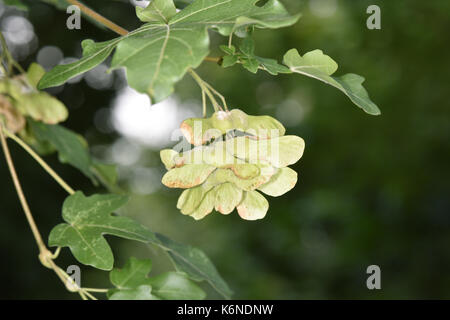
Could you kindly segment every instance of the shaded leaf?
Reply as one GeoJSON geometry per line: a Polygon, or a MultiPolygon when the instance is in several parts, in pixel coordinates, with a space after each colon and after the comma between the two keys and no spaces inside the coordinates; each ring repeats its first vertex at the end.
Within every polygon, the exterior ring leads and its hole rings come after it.
{"type": "Polygon", "coordinates": [[[197,285],[187,278],[186,274],[178,272],[168,272],[152,277],[148,277],[151,267],[151,261],[147,259],[138,259],[131,257],[127,262],[123,269],[113,269],[110,273],[110,282],[118,289],[113,289],[108,292],[109,299],[115,299],[127,297],[138,292],[144,294],[137,295],[133,300],[142,299],[140,300],[155,299],[173,299],[177,300],[186,299],[193,299],[197,300],[205,298],[205,293],[197,285]],[[144,292],[142,286],[148,286],[144,292]],[[124,295],[117,295],[118,292],[122,292],[124,295]]]}
{"type": "Polygon", "coordinates": [[[73,132],[59,125],[48,125],[34,121],[29,121],[35,137],[39,140],[49,142],[58,152],[60,161],[64,163],[69,163],[91,179],[95,179],[90,169],[91,167],[91,159],[85,144],[84,144],[79,136],[73,132]]]}
{"type": "Polygon", "coordinates": [[[167,272],[156,276],[149,279],[152,286],[154,294],[163,299],[170,300],[203,300],[206,296],[205,292],[194,283],[188,279],[186,274],[179,272],[167,272]]]}
{"type": "Polygon", "coordinates": [[[143,285],[138,287],[130,289],[126,289],[114,291],[113,290],[109,296],[109,300],[160,300],[160,299],[152,294],[152,287],[147,285],[143,285]]]}
{"type": "Polygon", "coordinates": [[[196,248],[178,243],[160,234],[155,234],[159,240],[158,245],[165,249],[169,254],[177,270],[186,273],[193,281],[207,281],[219,294],[228,299],[232,296],[232,292],[226,283],[219,274],[214,266],[204,252],[196,248]]]}
{"type": "Polygon", "coordinates": [[[111,270],[114,262],[113,254],[109,245],[103,236],[108,234],[136,241],[147,242],[151,239],[156,240],[154,234],[137,222],[127,217],[112,216],[111,213],[123,206],[128,200],[128,198],[120,195],[95,195],[87,197],[81,192],[76,192],[65,200],[62,211],[63,219],[67,222],[58,225],[51,230],[49,237],[49,246],[69,247],[73,255],[79,262],[104,270],[111,270]]]}
{"type": "MultiPolygon", "coordinates": [[[[117,189],[116,185],[117,179],[117,169],[115,165],[102,163],[101,161],[92,159],[89,153],[87,142],[79,135],[70,130],[58,125],[50,125],[30,120],[29,121],[32,131],[32,138],[36,139],[41,144],[48,144],[54,148],[58,153],[59,159],[62,163],[67,163],[78,169],[86,176],[92,180],[95,185],[98,181],[111,190],[117,189]]],[[[44,150],[38,150],[39,152],[47,150],[47,148],[44,150]]]]}

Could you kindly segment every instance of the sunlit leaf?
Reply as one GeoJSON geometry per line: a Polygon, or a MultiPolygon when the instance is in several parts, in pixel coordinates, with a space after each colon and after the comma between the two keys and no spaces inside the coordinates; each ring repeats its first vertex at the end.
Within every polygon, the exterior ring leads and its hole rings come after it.
{"type": "Polygon", "coordinates": [[[351,101],[364,110],[367,114],[378,115],[381,113],[378,107],[371,100],[366,90],[362,85],[364,78],[355,74],[349,74],[339,77],[331,77],[331,76],[337,68],[336,62],[326,55],[320,50],[315,50],[307,53],[302,57],[296,49],[291,49],[284,55],[284,63],[289,67],[292,72],[302,74],[324,82],[335,87],[340,90],[349,97],[351,101]]]}

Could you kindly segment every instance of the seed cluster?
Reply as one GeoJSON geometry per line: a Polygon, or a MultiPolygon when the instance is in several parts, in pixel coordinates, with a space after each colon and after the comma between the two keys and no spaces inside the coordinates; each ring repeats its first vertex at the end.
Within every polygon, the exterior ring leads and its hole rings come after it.
{"type": "Polygon", "coordinates": [[[165,149],[160,152],[161,158],[168,171],[161,182],[168,187],[185,189],[178,200],[177,207],[184,214],[199,220],[215,210],[223,214],[229,214],[236,208],[239,215],[245,220],[256,220],[264,218],[269,206],[268,201],[260,192],[275,197],[280,196],[293,188],[297,181],[297,173],[288,166],[297,162],[303,154],[305,145],[303,139],[297,136],[285,135],[285,129],[280,122],[269,116],[251,116],[238,109],[227,111],[217,111],[208,119],[186,119],[181,125],[183,135],[194,147],[186,152],[178,152],[172,149],[165,149]]]}

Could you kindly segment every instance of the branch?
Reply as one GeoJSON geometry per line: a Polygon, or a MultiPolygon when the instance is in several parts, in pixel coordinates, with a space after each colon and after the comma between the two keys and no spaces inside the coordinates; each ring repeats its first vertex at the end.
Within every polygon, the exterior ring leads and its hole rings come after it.
{"type": "Polygon", "coordinates": [[[39,163],[42,167],[57,183],[71,195],[75,193],[75,192],[57,173],[31,148],[22,140],[17,136],[5,128],[4,131],[7,137],[11,138],[13,140],[18,144],[35,160],[39,163]]]}
{"type": "Polygon", "coordinates": [[[0,124],[0,135],[1,143],[9,170],[18,196],[26,217],[31,229],[41,254],[48,252],[48,250],[37,227],[26,199],[15,169],[6,139],[4,133],[2,124],[0,124]]]}
{"type": "MultiPolygon", "coordinates": [[[[79,7],[82,12],[96,21],[101,24],[120,35],[124,36],[130,32],[116,24],[85,5],[76,0],[66,0],[70,3],[79,7]]],[[[216,63],[219,63],[223,59],[220,57],[207,57],[203,60],[216,63]]]]}
{"type": "Polygon", "coordinates": [[[70,4],[78,6],[83,13],[105,26],[111,30],[123,36],[128,34],[128,31],[106,18],[101,15],[95,11],[91,9],[85,5],[76,0],[67,0],[70,4]]]}

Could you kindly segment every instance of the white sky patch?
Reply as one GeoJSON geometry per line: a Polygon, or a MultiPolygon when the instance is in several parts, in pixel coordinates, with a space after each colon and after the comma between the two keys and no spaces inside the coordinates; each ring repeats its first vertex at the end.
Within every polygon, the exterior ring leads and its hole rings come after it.
{"type": "Polygon", "coordinates": [[[119,91],[117,96],[113,103],[112,122],[115,129],[124,136],[139,143],[152,148],[161,148],[174,145],[178,142],[172,140],[173,133],[178,130],[181,123],[184,119],[195,116],[192,107],[188,107],[180,103],[173,96],[157,104],[151,105],[149,97],[145,94],[141,94],[129,87],[125,87],[119,91]]]}

